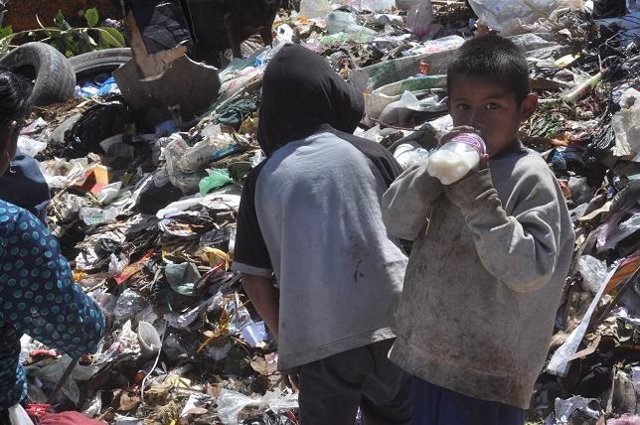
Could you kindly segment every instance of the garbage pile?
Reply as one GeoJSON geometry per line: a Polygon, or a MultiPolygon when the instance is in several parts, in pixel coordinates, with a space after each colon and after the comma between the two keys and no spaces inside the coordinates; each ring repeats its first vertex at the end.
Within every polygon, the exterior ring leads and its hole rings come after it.
{"type": "MultiPolygon", "coordinates": [[[[110,423],[297,424],[297,397],[276,372],[275,342],[243,293],[238,275],[228,270],[234,251],[235,223],[244,177],[264,158],[257,144],[261,78],[267,64],[284,43],[300,43],[326,57],[334,70],[365,93],[366,115],[356,133],[383,144],[406,167],[424,159],[436,145],[438,136],[452,126],[446,105],[446,66],[465,39],[493,29],[508,35],[527,53],[533,87],[540,97],[539,109],[523,128],[522,141],[545,157],[559,180],[569,204],[577,236],[574,261],[559,310],[549,360],[539,379],[529,416],[533,424],[640,424],[637,402],[640,389],[640,204],[640,97],[637,11],[631,1],[615,16],[595,20],[604,6],[575,0],[510,1],[510,17],[499,11],[497,0],[453,1],[369,0],[301,0],[299,12],[281,12],[274,22],[275,42],[233,62],[220,71],[220,94],[208,112],[191,127],[178,120],[163,120],[150,130],[136,126],[130,106],[119,94],[117,83],[107,75],[76,86],[76,100],[36,109],[19,140],[20,150],[36,158],[53,195],[47,221],[72,265],[76,282],[103,307],[111,326],[96,355],[81,359],[52,403],[57,410],[75,409],[110,423]]],[[[29,375],[31,399],[43,404],[72,361],[25,337],[22,355],[29,375]]]]}

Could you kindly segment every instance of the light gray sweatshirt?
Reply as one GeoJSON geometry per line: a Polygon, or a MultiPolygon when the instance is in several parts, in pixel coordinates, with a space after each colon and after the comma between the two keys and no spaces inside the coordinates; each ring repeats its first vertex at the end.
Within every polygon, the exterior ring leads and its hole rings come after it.
{"type": "Polygon", "coordinates": [[[390,353],[390,359],[410,373],[431,383],[475,398],[528,408],[535,381],[547,355],[555,317],[573,251],[574,235],[566,204],[555,178],[543,159],[533,151],[523,149],[490,162],[490,170],[475,172],[450,186],[444,186],[427,174],[425,165],[406,170],[390,187],[383,197],[383,217],[390,233],[399,238],[415,241],[408,265],[400,306],[396,316],[397,340],[390,353]]]}

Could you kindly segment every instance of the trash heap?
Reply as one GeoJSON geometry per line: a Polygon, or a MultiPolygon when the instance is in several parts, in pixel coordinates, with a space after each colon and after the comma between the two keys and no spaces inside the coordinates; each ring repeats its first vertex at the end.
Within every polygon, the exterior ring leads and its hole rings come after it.
{"type": "MultiPolygon", "coordinates": [[[[334,70],[365,93],[366,115],[356,133],[388,147],[405,168],[425,158],[452,123],[446,109],[446,67],[455,50],[468,38],[493,28],[509,36],[525,51],[530,64],[532,85],[541,98],[538,112],[523,125],[522,142],[545,157],[563,187],[576,230],[575,256],[558,315],[548,363],[540,376],[528,416],[533,424],[640,424],[637,403],[640,386],[640,206],[640,101],[638,29],[639,10],[623,6],[619,16],[596,20],[604,5],[577,1],[545,0],[513,2],[509,17],[496,12],[499,2],[487,0],[464,2],[433,1],[433,8],[422,9],[428,2],[381,0],[302,0],[299,12],[282,12],[274,23],[275,40],[272,47],[254,46],[247,58],[234,60],[220,72],[220,96],[207,113],[192,125],[169,119],[148,130],[135,125],[132,112],[111,78],[81,85],[70,102],[36,109],[20,139],[20,148],[37,159],[53,194],[47,223],[73,266],[75,281],[103,307],[111,326],[96,355],[81,359],[52,403],[58,410],[77,409],[92,417],[119,424],[205,423],[210,424],[297,424],[297,398],[277,372],[275,342],[242,291],[238,274],[228,271],[233,255],[236,217],[244,177],[264,158],[257,143],[261,79],[267,63],[285,42],[301,43],[326,57],[334,70]],[[532,3],[545,18],[525,11],[532,3]]],[[[25,337],[22,354],[29,373],[31,398],[43,404],[72,361],[25,337]]]]}

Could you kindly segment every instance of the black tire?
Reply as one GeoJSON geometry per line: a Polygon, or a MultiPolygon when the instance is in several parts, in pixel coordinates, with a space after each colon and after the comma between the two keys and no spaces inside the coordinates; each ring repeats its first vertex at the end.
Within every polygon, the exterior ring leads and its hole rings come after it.
{"type": "Polygon", "coordinates": [[[69,59],[76,75],[76,79],[79,81],[97,74],[113,71],[132,59],[132,52],[130,48],[113,48],[103,50],[95,51],[75,56],[69,59]]]}
{"type": "Polygon", "coordinates": [[[33,81],[34,86],[29,100],[32,106],[44,106],[54,103],[63,102],[73,97],[76,83],[75,73],[68,59],[56,49],[44,43],[34,42],[25,44],[14,49],[0,60],[0,65],[9,69],[33,81]]]}

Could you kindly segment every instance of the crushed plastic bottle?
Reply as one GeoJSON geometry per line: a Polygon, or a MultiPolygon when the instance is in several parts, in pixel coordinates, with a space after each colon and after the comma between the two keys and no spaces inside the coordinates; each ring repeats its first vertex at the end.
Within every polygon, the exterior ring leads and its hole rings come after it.
{"type": "Polygon", "coordinates": [[[474,133],[465,133],[457,136],[442,146],[430,155],[427,166],[427,172],[433,177],[437,178],[445,185],[449,185],[456,182],[464,177],[472,170],[478,167],[480,161],[480,157],[486,153],[486,147],[484,141],[480,136],[474,133]]]}

